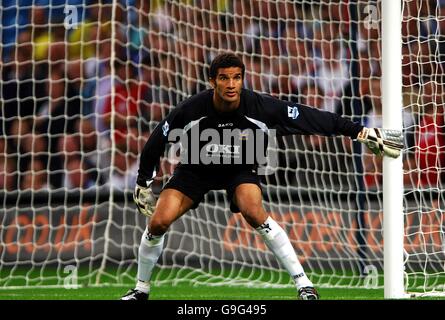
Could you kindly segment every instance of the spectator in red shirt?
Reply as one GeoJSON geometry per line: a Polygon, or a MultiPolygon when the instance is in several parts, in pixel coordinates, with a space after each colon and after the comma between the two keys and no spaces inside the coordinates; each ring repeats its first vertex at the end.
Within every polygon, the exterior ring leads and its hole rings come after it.
{"type": "Polygon", "coordinates": [[[106,124],[111,127],[112,115],[112,107],[114,106],[114,137],[116,145],[121,145],[126,143],[126,138],[132,123],[137,121],[138,113],[138,104],[140,96],[140,87],[133,76],[132,67],[121,62],[116,62],[116,84],[114,96],[109,96],[105,102],[104,111],[104,120],[106,124]]]}
{"type": "Polygon", "coordinates": [[[409,174],[407,178],[411,181],[407,181],[415,188],[430,188],[432,187],[441,188],[441,176],[442,172],[445,167],[445,141],[444,114],[442,97],[443,93],[439,84],[431,81],[423,85],[421,93],[421,103],[419,107],[420,118],[418,123],[415,127],[414,134],[415,147],[408,164],[409,174]]]}
{"type": "Polygon", "coordinates": [[[425,112],[422,117],[419,125],[417,134],[415,136],[416,142],[415,157],[420,174],[420,186],[439,187],[440,185],[440,172],[445,166],[445,146],[443,110],[443,106],[437,107],[436,113],[431,106],[425,108],[425,112]]]}

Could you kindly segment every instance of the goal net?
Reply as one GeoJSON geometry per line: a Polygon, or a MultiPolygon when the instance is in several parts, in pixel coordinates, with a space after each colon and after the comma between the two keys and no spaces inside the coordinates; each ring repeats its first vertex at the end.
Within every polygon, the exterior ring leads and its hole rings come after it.
{"type": "MultiPolygon", "coordinates": [[[[226,50],[235,51],[246,64],[245,87],[281,98],[337,113],[370,127],[382,127],[381,74],[381,1],[278,1],[174,0],[30,1],[4,1],[2,11],[1,65],[0,190],[3,205],[0,211],[0,287],[94,285],[127,285],[135,282],[138,245],[147,221],[136,212],[132,197],[138,166],[138,157],[153,128],[183,99],[208,87],[208,66],[213,57],[226,50]]],[[[381,288],[383,284],[382,161],[347,137],[290,136],[277,138],[278,165],[271,174],[262,178],[265,210],[285,229],[306,271],[316,286],[381,288]]],[[[405,282],[407,291],[424,293],[443,292],[445,279],[444,198],[442,186],[445,149],[443,98],[445,51],[445,1],[403,0],[403,110],[406,147],[404,152],[405,282]]],[[[164,250],[153,276],[154,285],[188,282],[202,285],[292,286],[292,282],[252,228],[237,214],[232,214],[224,191],[211,191],[198,208],[187,213],[173,224],[167,234],[164,250]]],[[[178,160],[174,153],[167,151],[161,162],[162,169],[156,178],[158,190],[170,176],[178,160]]]]}

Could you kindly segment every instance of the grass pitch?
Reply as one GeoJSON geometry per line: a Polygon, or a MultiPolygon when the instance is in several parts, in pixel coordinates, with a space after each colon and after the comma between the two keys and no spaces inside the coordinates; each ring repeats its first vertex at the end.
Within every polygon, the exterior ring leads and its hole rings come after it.
{"type": "MultiPolygon", "coordinates": [[[[79,275],[78,288],[63,288],[65,274],[62,269],[45,268],[45,270],[35,268],[31,270],[20,266],[11,270],[0,268],[0,300],[118,300],[128,289],[133,288],[136,276],[136,270],[127,270],[126,275],[120,282],[124,282],[124,285],[103,285],[99,287],[88,285],[95,273],[87,268],[79,268],[79,275]],[[27,287],[18,287],[23,285],[27,282],[27,287]],[[58,284],[57,288],[51,287],[58,284]],[[6,288],[12,286],[16,288],[6,288]]],[[[151,300],[296,300],[296,289],[289,285],[278,288],[261,288],[225,285],[220,283],[211,285],[194,285],[190,280],[173,284],[152,285],[150,297],[151,300]]],[[[384,299],[383,289],[346,288],[325,288],[321,286],[316,286],[322,300],[380,300],[384,299]]],[[[191,279],[196,270],[188,273],[182,269],[180,270],[169,270],[168,272],[156,270],[155,279],[191,279]]],[[[289,280],[288,276],[279,275],[279,272],[272,272],[265,276],[269,278],[266,282],[277,283],[278,278],[284,285],[289,280]]],[[[117,273],[116,269],[110,269],[107,276],[103,277],[103,281],[112,283],[112,278],[117,273]]],[[[431,299],[445,299],[443,298],[427,298],[431,299]]]]}
{"type": "MultiPolygon", "coordinates": [[[[296,300],[296,291],[292,288],[277,289],[277,288],[262,289],[237,287],[215,287],[193,286],[179,284],[175,286],[167,286],[153,287],[150,296],[151,300],[296,300]]],[[[0,289],[0,300],[118,300],[131,286],[126,287],[101,287],[72,289],[56,288],[37,288],[15,289],[0,289]]],[[[383,299],[383,290],[365,289],[340,289],[320,288],[319,292],[323,300],[370,300],[383,299]]]]}

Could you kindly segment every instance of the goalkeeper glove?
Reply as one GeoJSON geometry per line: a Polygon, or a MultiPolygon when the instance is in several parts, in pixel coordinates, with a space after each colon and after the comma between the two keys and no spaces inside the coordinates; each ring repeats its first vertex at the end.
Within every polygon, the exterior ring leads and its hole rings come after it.
{"type": "Polygon", "coordinates": [[[378,128],[368,128],[364,127],[357,137],[358,141],[365,144],[374,154],[379,155],[385,155],[389,156],[393,158],[397,158],[400,154],[404,146],[402,132],[399,130],[393,130],[378,128]]]}
{"type": "Polygon", "coordinates": [[[136,183],[135,189],[133,194],[133,198],[139,212],[147,217],[151,217],[154,211],[157,200],[153,192],[151,186],[154,180],[146,180],[145,182],[146,186],[141,186],[142,182],[138,179],[138,183],[136,183]]]}

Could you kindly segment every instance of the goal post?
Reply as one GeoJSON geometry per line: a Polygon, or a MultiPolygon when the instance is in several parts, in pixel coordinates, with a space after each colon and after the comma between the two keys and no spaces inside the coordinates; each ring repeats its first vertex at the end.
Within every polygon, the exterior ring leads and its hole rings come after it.
{"type": "MultiPolygon", "coordinates": [[[[403,258],[404,228],[403,191],[403,169],[402,156],[396,159],[384,157],[383,162],[383,210],[384,266],[384,298],[405,298],[403,258]]],[[[400,0],[382,0],[382,86],[383,128],[403,130],[402,117],[402,37],[401,26],[402,18],[402,6],[400,0]]]]}

